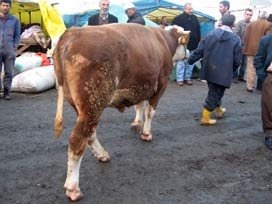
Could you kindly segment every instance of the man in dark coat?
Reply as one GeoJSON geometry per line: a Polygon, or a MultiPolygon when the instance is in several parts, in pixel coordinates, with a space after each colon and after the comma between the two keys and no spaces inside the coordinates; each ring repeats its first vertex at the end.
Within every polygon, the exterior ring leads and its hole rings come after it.
{"type": "Polygon", "coordinates": [[[261,102],[262,116],[263,130],[265,134],[265,144],[271,151],[272,149],[272,34],[268,34],[268,35],[261,37],[257,53],[254,58],[254,65],[256,69],[257,74],[260,75],[264,76],[264,81],[262,85],[262,93],[261,102]]]}
{"type": "Polygon", "coordinates": [[[130,2],[124,5],[124,9],[126,14],[128,17],[127,23],[135,23],[145,25],[145,21],[141,13],[139,13],[136,9],[134,4],[130,2]]]}
{"type": "Polygon", "coordinates": [[[113,15],[109,13],[110,1],[108,0],[100,0],[99,2],[100,12],[92,16],[88,19],[88,25],[94,26],[99,25],[114,23],[118,23],[118,18],[113,15]]]}
{"type": "Polygon", "coordinates": [[[198,47],[188,59],[188,63],[191,64],[203,57],[203,62],[202,67],[200,71],[200,79],[207,80],[209,91],[203,107],[201,123],[203,125],[212,125],[216,124],[216,120],[210,118],[212,111],[216,110],[215,111],[217,118],[222,118],[224,113],[225,113],[226,109],[221,107],[222,100],[226,88],[230,88],[232,80],[233,75],[233,71],[239,67],[241,63],[242,53],[241,40],[231,29],[234,24],[235,20],[235,16],[231,14],[227,14],[222,17],[222,26],[209,33],[203,41],[201,41],[198,47]]]}
{"type": "MultiPolygon", "coordinates": [[[[199,22],[197,18],[193,13],[193,8],[191,3],[186,3],[184,6],[184,12],[181,14],[175,17],[172,23],[172,24],[180,26],[184,28],[184,30],[188,30],[191,31],[189,41],[187,48],[190,52],[191,55],[195,49],[196,49],[201,38],[200,31],[200,26],[199,22]]],[[[194,65],[188,65],[188,63],[182,61],[178,61],[177,63],[176,70],[176,76],[177,84],[183,87],[184,83],[188,85],[192,85],[192,83],[191,78],[194,65]]]]}

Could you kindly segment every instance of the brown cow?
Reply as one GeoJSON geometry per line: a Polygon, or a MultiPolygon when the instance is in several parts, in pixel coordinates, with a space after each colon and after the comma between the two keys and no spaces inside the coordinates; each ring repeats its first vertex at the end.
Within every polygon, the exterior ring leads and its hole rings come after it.
{"type": "Polygon", "coordinates": [[[77,114],[77,122],[69,140],[67,177],[65,182],[66,194],[73,201],[81,198],[82,196],[79,186],[79,174],[80,164],[86,148],[89,147],[97,159],[101,161],[108,161],[110,158],[108,153],[101,145],[96,136],[96,129],[103,110],[107,107],[114,107],[123,112],[125,108],[136,104],[136,116],[131,126],[134,129],[142,129],[141,138],[146,141],[152,140],[151,130],[151,122],[159,100],[166,88],[169,74],[172,68],[172,58],[179,46],[183,46],[181,42],[187,44],[189,32],[185,32],[181,27],[174,26],[168,31],[159,28],[142,26],[137,24],[112,24],[110,25],[68,29],[60,38],[54,53],[54,59],[55,71],[59,87],[58,92],[57,109],[55,121],[55,132],[58,138],[62,130],[63,120],[62,116],[63,110],[63,97],[67,100],[75,110],[77,114]],[[143,118],[145,112],[145,123],[143,118]]]}

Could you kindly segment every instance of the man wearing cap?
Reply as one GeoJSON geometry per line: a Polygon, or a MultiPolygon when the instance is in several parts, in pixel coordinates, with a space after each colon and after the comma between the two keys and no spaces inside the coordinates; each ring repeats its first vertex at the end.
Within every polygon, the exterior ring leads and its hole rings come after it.
{"type": "Polygon", "coordinates": [[[126,14],[128,17],[127,23],[136,23],[140,24],[145,25],[145,21],[142,15],[142,14],[139,13],[136,9],[134,4],[132,3],[128,3],[124,5],[124,9],[126,14]]]}
{"type": "Polygon", "coordinates": [[[203,41],[201,41],[198,47],[188,59],[188,63],[192,64],[201,58],[203,58],[203,62],[202,67],[200,71],[200,79],[207,80],[208,88],[208,95],[205,101],[202,113],[201,125],[212,125],[216,124],[216,120],[210,118],[213,110],[215,110],[215,114],[217,118],[222,118],[227,109],[221,107],[223,95],[226,88],[230,88],[234,69],[236,69],[240,66],[242,57],[242,53],[241,40],[237,35],[233,33],[232,27],[234,26],[235,16],[231,14],[227,14],[222,17],[222,26],[217,28],[213,31],[209,33],[203,41]]]}
{"type": "MultiPolygon", "coordinates": [[[[4,89],[4,93],[3,95],[4,99],[9,100],[11,99],[10,94],[10,90],[12,82],[14,66],[14,64],[16,57],[16,50],[19,44],[20,40],[20,23],[18,19],[16,17],[9,13],[11,6],[11,0],[1,0],[0,3],[0,10],[1,8],[0,17],[0,74],[2,70],[2,63],[3,65],[5,74],[4,77],[3,83],[4,89]]],[[[0,80],[0,90],[2,90],[2,86],[1,77],[0,80]]]]}
{"type": "Polygon", "coordinates": [[[118,18],[113,15],[109,13],[110,1],[108,0],[100,0],[99,2],[100,12],[92,16],[88,19],[88,25],[94,26],[99,25],[114,23],[118,23],[118,18]]]}

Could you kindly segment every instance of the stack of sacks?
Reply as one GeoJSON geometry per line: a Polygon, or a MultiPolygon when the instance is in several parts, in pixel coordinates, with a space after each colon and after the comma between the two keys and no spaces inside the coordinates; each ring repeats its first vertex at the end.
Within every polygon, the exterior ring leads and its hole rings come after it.
{"type": "Polygon", "coordinates": [[[42,57],[41,57],[35,54],[37,53],[31,52],[25,52],[20,56],[16,58],[15,63],[15,67],[14,65],[15,71],[14,69],[15,75],[16,75],[21,73],[27,70],[42,66],[42,57]]]}
{"type": "Polygon", "coordinates": [[[40,53],[35,53],[25,52],[21,56],[16,58],[15,63],[15,75],[12,82],[11,91],[19,92],[32,93],[36,93],[44,91],[54,87],[56,82],[53,65],[49,65],[49,60],[40,53]]]}

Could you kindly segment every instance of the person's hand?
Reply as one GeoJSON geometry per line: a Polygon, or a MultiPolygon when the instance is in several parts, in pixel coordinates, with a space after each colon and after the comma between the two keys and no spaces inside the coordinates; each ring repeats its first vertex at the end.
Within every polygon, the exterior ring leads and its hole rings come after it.
{"type": "Polygon", "coordinates": [[[266,71],[268,72],[272,72],[272,66],[269,66],[266,71]]]}

